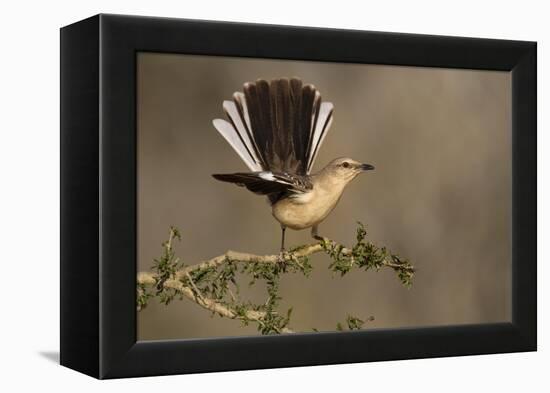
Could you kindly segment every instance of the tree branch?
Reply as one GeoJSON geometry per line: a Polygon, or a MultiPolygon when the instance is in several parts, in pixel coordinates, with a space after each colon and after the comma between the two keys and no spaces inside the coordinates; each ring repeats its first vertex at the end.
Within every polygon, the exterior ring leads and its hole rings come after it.
{"type": "MultiPolygon", "coordinates": [[[[181,264],[174,254],[172,240],[180,237],[178,229],[171,228],[169,240],[163,244],[164,252],[161,258],[155,261],[154,272],[140,272],[137,277],[138,293],[138,311],[146,306],[149,298],[158,296],[161,302],[167,304],[177,295],[187,298],[207,310],[222,317],[239,320],[245,324],[256,322],[262,334],[294,332],[288,326],[291,308],[283,318],[275,309],[280,299],[278,292],[278,281],[281,273],[301,273],[307,276],[312,268],[308,257],[320,253],[326,253],[333,260],[328,268],[342,276],[346,274],[354,267],[379,270],[383,266],[394,270],[403,284],[410,287],[415,270],[411,264],[386,250],[364,241],[367,232],[360,222],[357,231],[357,242],[353,248],[347,248],[332,240],[324,238],[317,243],[300,246],[280,255],[258,255],[230,250],[219,256],[188,266],[181,264]],[[251,286],[257,279],[265,280],[269,296],[264,304],[257,305],[240,302],[229,286],[235,286],[237,294],[239,289],[235,276],[237,272],[252,276],[251,286]],[[156,293],[150,290],[156,287],[156,293]]],[[[362,326],[362,320],[348,315],[350,329],[362,326]]]]}
{"type": "MultiPolygon", "coordinates": [[[[246,311],[244,315],[238,314],[230,308],[209,298],[206,298],[201,295],[197,296],[193,290],[177,279],[165,280],[163,286],[168,289],[173,289],[190,300],[196,303],[207,310],[226,318],[244,321],[254,321],[260,323],[265,316],[265,312],[256,311],[252,310],[246,311]]],[[[140,272],[136,281],[140,284],[155,286],[157,282],[157,279],[154,273],[148,272],[140,272]]],[[[295,333],[291,329],[285,328],[281,331],[284,333],[295,333]]],[[[194,290],[198,292],[198,288],[194,290]]]]}
{"type": "MultiPolygon", "coordinates": [[[[235,261],[245,263],[258,263],[275,264],[283,262],[289,262],[299,258],[310,256],[318,253],[325,252],[325,248],[322,243],[312,243],[298,248],[297,251],[284,253],[282,256],[273,254],[269,255],[260,255],[229,250],[223,254],[196,264],[184,267],[184,268],[175,272],[175,278],[180,279],[185,276],[191,271],[209,268],[215,268],[229,261],[235,261]]],[[[413,273],[415,272],[414,266],[407,264],[397,263],[389,259],[384,259],[381,265],[395,269],[401,269],[413,273]]],[[[322,242],[333,248],[338,248],[340,245],[336,242],[327,238],[323,238],[322,242]]],[[[355,260],[351,249],[342,247],[341,254],[345,256],[349,256],[355,260]]]]}

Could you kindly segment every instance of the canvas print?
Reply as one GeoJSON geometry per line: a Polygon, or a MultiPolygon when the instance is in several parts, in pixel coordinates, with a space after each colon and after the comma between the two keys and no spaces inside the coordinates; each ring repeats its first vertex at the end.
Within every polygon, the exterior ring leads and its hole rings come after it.
{"type": "Polygon", "coordinates": [[[136,294],[138,340],[150,340],[305,333],[504,322],[511,319],[511,77],[507,72],[152,53],[137,53],[137,189],[138,257],[136,294]]]}

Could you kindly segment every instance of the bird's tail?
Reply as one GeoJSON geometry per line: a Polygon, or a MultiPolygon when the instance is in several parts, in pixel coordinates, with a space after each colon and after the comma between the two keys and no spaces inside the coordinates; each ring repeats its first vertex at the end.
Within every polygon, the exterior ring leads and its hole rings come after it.
{"type": "Polygon", "coordinates": [[[243,92],[235,92],[232,101],[223,101],[223,108],[229,120],[215,119],[213,123],[215,127],[233,148],[251,171],[273,171],[293,173],[302,175],[310,173],[315,159],[332,121],[333,105],[329,103],[322,103],[320,94],[313,85],[303,85],[299,78],[282,78],[270,81],[259,79],[254,83],[248,82],[244,84],[243,92]]]}

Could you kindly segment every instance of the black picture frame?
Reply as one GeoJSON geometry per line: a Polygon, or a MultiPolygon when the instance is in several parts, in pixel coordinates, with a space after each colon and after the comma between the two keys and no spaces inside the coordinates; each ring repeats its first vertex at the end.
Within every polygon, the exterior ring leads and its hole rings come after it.
{"type": "Polygon", "coordinates": [[[61,364],[97,378],[108,378],[313,365],[527,351],[535,351],[537,341],[536,286],[536,42],[530,42],[325,29],[111,15],[102,14],[62,28],[61,33],[61,364]],[[136,342],[136,55],[138,51],[376,64],[499,70],[512,72],[512,201],[512,276],[512,322],[508,323],[297,334],[289,335],[136,342]]]}

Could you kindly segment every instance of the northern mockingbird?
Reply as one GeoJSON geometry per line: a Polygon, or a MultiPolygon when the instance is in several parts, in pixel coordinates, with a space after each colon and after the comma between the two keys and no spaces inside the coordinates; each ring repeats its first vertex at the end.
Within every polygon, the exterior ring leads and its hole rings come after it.
{"type": "Polygon", "coordinates": [[[311,228],[312,237],[319,239],[318,226],[336,206],[346,186],[360,173],[374,169],[372,165],[360,163],[350,158],[336,158],[316,174],[310,174],[318,152],[332,122],[333,103],[322,102],[320,92],[311,84],[303,85],[299,78],[282,78],[269,81],[260,79],[255,82],[244,83],[243,92],[234,92],[232,101],[223,101],[223,108],[229,120],[215,119],[213,124],[251,171],[228,174],[214,174],[213,177],[221,181],[234,183],[255,193],[268,196],[273,216],[280,222],[282,230],[281,253],[284,249],[285,231],[287,227],[296,230],[311,228]]]}

